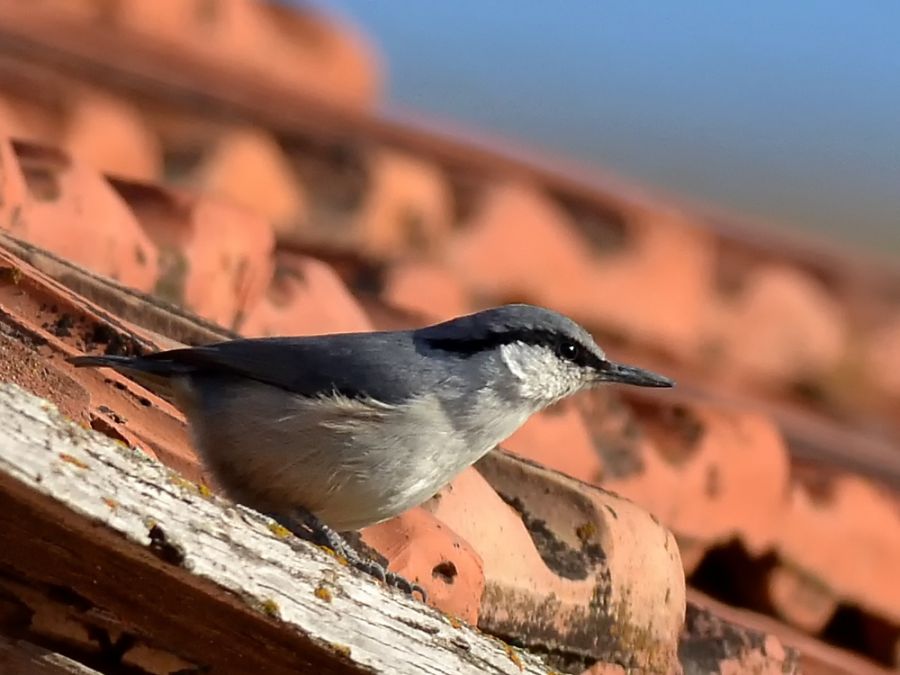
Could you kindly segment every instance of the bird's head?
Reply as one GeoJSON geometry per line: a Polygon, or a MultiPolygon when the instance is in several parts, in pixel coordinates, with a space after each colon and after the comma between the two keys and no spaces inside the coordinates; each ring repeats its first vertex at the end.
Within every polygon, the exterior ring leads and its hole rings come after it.
{"type": "Polygon", "coordinates": [[[508,380],[519,395],[538,406],[543,407],[581,390],[605,383],[617,383],[648,387],[671,387],[674,383],[668,378],[640,368],[610,361],[588,332],[574,321],[552,310],[525,304],[513,304],[482,311],[420,330],[419,335],[432,348],[456,354],[464,358],[479,354],[495,355],[494,361],[507,370],[508,380]]]}

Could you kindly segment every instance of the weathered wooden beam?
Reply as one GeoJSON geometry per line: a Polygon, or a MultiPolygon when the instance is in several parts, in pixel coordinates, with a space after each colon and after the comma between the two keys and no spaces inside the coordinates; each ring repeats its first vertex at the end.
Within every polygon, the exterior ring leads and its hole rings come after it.
{"type": "Polygon", "coordinates": [[[98,672],[57,653],[47,650],[22,640],[9,640],[0,636],[0,672],[10,675],[100,675],[98,672]]]}
{"type": "Polygon", "coordinates": [[[138,664],[141,654],[180,665],[179,672],[354,673],[548,673],[548,668],[537,657],[500,642],[354,572],[320,549],[287,536],[264,517],[209,494],[155,461],[65,419],[52,405],[6,382],[0,385],[0,588],[0,602],[18,603],[24,611],[0,613],[0,631],[36,636],[60,645],[81,643],[74,653],[96,644],[97,659],[78,659],[90,664],[118,659],[124,673],[138,664]]]}

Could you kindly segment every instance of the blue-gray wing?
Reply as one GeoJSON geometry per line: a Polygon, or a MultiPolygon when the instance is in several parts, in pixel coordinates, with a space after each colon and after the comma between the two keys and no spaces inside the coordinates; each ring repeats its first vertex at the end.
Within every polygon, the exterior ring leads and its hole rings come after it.
{"type": "Polygon", "coordinates": [[[305,396],[338,393],[352,398],[371,397],[387,403],[403,402],[416,393],[433,385],[442,375],[418,353],[408,333],[379,333],[335,335],[325,337],[263,338],[237,340],[211,345],[172,350],[139,357],[132,365],[157,370],[163,368],[182,373],[243,376],[305,396]]]}

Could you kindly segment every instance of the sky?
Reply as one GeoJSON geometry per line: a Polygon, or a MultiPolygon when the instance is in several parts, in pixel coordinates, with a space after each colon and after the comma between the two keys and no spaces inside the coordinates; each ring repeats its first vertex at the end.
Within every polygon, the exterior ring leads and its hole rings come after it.
{"type": "Polygon", "coordinates": [[[760,0],[753,2],[710,1],[572,0],[562,3],[531,0],[454,0],[447,2],[384,0],[316,0],[312,5],[348,20],[370,37],[386,64],[385,109],[413,110],[532,147],[591,163],[651,186],[764,219],[777,226],[805,228],[900,256],[900,3],[760,0]]]}

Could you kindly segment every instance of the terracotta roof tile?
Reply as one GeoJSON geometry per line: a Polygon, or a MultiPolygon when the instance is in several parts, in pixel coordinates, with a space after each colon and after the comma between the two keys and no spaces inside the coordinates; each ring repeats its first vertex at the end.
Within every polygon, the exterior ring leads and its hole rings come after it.
{"type": "Polygon", "coordinates": [[[544,465],[588,483],[599,482],[603,472],[601,456],[594,446],[588,427],[575,400],[565,400],[548,409],[534,415],[503,444],[505,448],[527,459],[544,465]]]}
{"type": "Polygon", "coordinates": [[[158,251],[152,240],[142,228],[132,212],[106,180],[93,169],[58,150],[23,142],[11,142],[7,140],[0,151],[5,170],[4,207],[7,213],[3,227],[12,234],[76,262],[92,270],[140,290],[152,290],[158,275],[158,251]]]}
{"type": "Polygon", "coordinates": [[[838,599],[871,611],[895,624],[900,624],[900,586],[890,580],[900,561],[900,502],[897,495],[855,476],[844,474],[830,475],[814,472],[811,476],[795,484],[790,494],[790,508],[785,516],[777,543],[779,554],[787,563],[802,569],[812,585],[826,589],[838,599]]]}
{"type": "Polygon", "coordinates": [[[162,174],[163,155],[160,140],[144,119],[139,108],[127,100],[104,93],[88,90],[77,96],[68,106],[68,112],[60,141],[61,147],[81,161],[105,173],[141,180],[158,180],[162,174]]]}
{"type": "MultiPolygon", "coordinates": [[[[525,529],[517,546],[497,546],[492,565],[485,556],[486,589],[479,625],[506,638],[523,640],[526,645],[623,664],[627,667],[664,671],[673,660],[684,615],[684,578],[677,544],[671,533],[651,514],[626,499],[604,490],[588,487],[574,479],[522,461],[506,453],[490,453],[475,466],[509,506],[509,511],[525,529]]],[[[488,550],[487,541],[479,550],[488,550]]]]}
{"type": "Polygon", "coordinates": [[[117,178],[111,184],[128,204],[159,251],[161,269],[153,289],[160,296],[223,326],[232,327],[263,295],[273,273],[274,234],[270,223],[257,214],[208,197],[117,178]]]}
{"type": "Polygon", "coordinates": [[[313,258],[294,254],[280,253],[276,259],[274,275],[264,297],[247,312],[239,326],[242,332],[249,336],[314,334],[332,332],[349,332],[371,330],[371,323],[359,304],[333,270],[327,265],[313,258]]]}
{"type": "Polygon", "coordinates": [[[493,185],[489,184],[467,222],[460,224],[460,229],[448,246],[446,255],[454,272],[475,297],[509,300],[526,300],[567,310],[567,303],[576,302],[588,291],[584,280],[591,278],[592,263],[584,241],[566,220],[564,213],[532,186],[510,182],[493,185]],[[540,270],[554,270],[552,275],[541,274],[540,270]]]}
{"type": "Polygon", "coordinates": [[[194,169],[182,180],[195,190],[247,208],[273,224],[276,232],[289,227],[294,223],[304,223],[308,221],[305,190],[294,175],[292,167],[277,142],[271,135],[257,128],[249,127],[226,131],[208,147],[194,169]]]}
{"type": "Polygon", "coordinates": [[[864,350],[865,368],[868,376],[883,394],[895,400],[900,399],[900,313],[898,313],[873,331],[869,341],[864,350]]]}
{"type": "Polygon", "coordinates": [[[362,540],[388,561],[388,569],[422,586],[428,594],[428,602],[448,614],[477,626],[485,583],[481,557],[472,542],[458,535],[448,525],[425,509],[415,508],[389,521],[366,528],[361,533],[362,540]]]}
{"type": "Polygon", "coordinates": [[[829,295],[823,286],[805,272],[781,266],[763,266],[750,276],[727,312],[721,343],[717,347],[726,368],[772,382],[790,383],[820,380],[837,369],[847,354],[848,332],[843,313],[836,300],[829,295]]]}
{"type": "Polygon", "coordinates": [[[387,270],[384,281],[384,289],[381,294],[384,301],[395,306],[428,318],[434,322],[470,313],[474,310],[471,300],[461,280],[443,263],[425,259],[406,262],[398,262],[387,270]]]}
{"type": "MultiPolygon", "coordinates": [[[[789,464],[786,447],[776,427],[764,416],[739,410],[730,410],[713,405],[663,406],[641,408],[636,413],[642,430],[650,436],[656,450],[674,471],[677,477],[670,499],[670,510],[659,514],[675,532],[695,544],[701,542],[708,547],[736,537],[754,554],[761,554],[772,548],[788,506],[789,464]]],[[[621,488],[613,480],[605,483],[627,495],[630,490],[621,488]]]]}
{"type": "Polygon", "coordinates": [[[622,246],[597,259],[589,287],[572,302],[578,304],[572,312],[597,325],[690,362],[699,360],[698,353],[703,348],[708,314],[714,303],[713,284],[715,250],[713,237],[695,221],[661,210],[641,213],[631,220],[622,246]]]}

